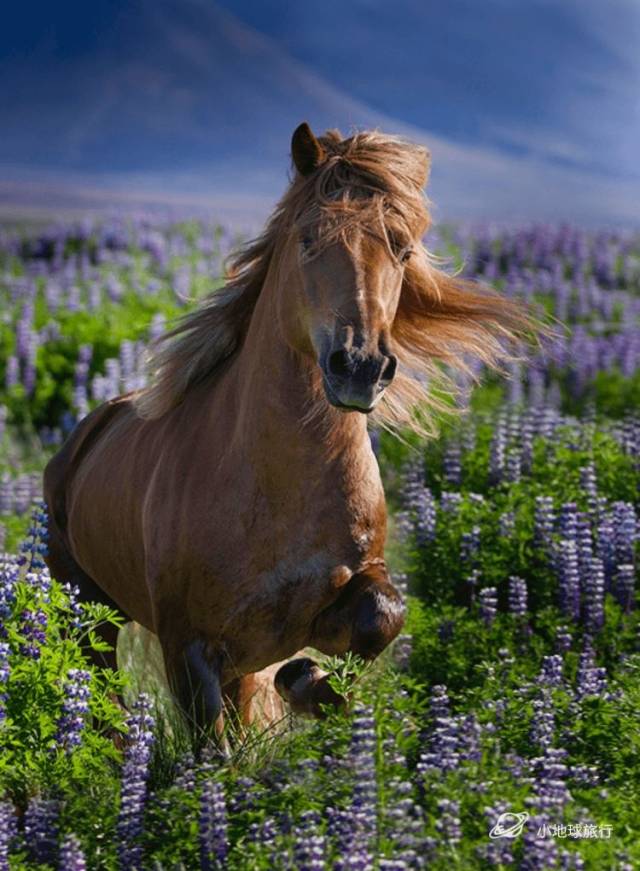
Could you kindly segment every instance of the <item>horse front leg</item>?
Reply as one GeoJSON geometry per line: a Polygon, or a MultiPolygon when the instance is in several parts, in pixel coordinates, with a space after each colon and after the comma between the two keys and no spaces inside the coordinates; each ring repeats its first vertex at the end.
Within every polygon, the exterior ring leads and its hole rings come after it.
{"type": "Polygon", "coordinates": [[[220,666],[219,659],[204,640],[196,639],[184,643],[159,635],[162,648],[168,682],[174,698],[194,731],[211,735],[214,729],[219,735],[222,729],[222,718],[223,698],[220,680],[220,666]]]}
{"type": "MultiPolygon", "coordinates": [[[[384,564],[376,564],[351,578],[336,601],[317,616],[313,623],[310,645],[328,655],[341,655],[352,652],[368,662],[378,656],[400,632],[405,620],[405,607],[400,595],[391,582],[384,564]]],[[[328,674],[309,658],[293,659],[280,668],[275,679],[276,689],[289,704],[294,712],[305,715],[320,716],[325,705],[343,706],[346,701],[330,687],[328,674]]]]}

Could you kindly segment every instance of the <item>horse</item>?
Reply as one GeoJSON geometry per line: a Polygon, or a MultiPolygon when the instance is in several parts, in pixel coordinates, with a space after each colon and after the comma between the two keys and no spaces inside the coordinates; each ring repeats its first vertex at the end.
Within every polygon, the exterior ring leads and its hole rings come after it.
{"type": "MultiPolygon", "coordinates": [[[[136,621],[159,638],[169,685],[180,708],[198,728],[217,728],[225,707],[236,705],[246,722],[257,716],[252,701],[266,674],[273,710],[320,716],[326,704],[341,704],[325,673],[311,657],[295,655],[309,647],[328,655],[356,654],[368,661],[378,656],[400,632],[406,611],[385,564],[386,499],[367,424],[428,434],[438,395],[429,386],[444,371],[470,371],[471,356],[495,369],[527,327],[527,315],[517,303],[440,269],[421,241],[431,222],[425,190],[431,159],[426,148],[373,130],[345,137],[333,130],[319,137],[303,122],[291,139],[293,175],[261,235],[234,255],[223,288],[211,292],[198,307],[182,316],[152,349],[147,386],[102,404],[80,421],[44,471],[44,492],[50,518],[48,565],[54,577],[78,585],[84,600],[105,602],[127,621],[136,621]]],[[[103,635],[113,649],[108,664],[115,668],[116,627],[106,626],[103,635]]]]}

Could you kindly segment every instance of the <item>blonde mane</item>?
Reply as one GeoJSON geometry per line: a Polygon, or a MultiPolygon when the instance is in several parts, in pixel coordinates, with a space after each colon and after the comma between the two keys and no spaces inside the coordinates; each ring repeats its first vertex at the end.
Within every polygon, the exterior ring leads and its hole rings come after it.
{"type": "MultiPolygon", "coordinates": [[[[240,347],[268,271],[294,225],[314,227],[314,238],[321,248],[339,237],[346,238],[354,227],[380,235],[390,247],[421,237],[430,224],[427,200],[423,191],[428,175],[428,152],[420,146],[376,132],[362,132],[344,140],[336,130],[318,138],[326,158],[309,177],[297,174],[271,216],[262,235],[242,248],[231,261],[225,286],[209,294],[197,308],[183,316],[175,327],[158,340],[149,362],[149,384],[136,395],[135,407],[141,418],[157,418],[179,403],[192,385],[203,379],[240,347]]],[[[392,336],[399,364],[397,375],[371,417],[382,425],[395,429],[406,426],[421,434],[433,432],[429,411],[444,406],[432,388],[435,380],[442,388],[452,391],[454,382],[442,369],[474,376],[468,357],[473,357],[493,369],[497,368],[516,338],[534,328],[534,322],[519,305],[471,281],[452,276],[437,268],[423,245],[418,246],[407,263],[392,336]]]]}

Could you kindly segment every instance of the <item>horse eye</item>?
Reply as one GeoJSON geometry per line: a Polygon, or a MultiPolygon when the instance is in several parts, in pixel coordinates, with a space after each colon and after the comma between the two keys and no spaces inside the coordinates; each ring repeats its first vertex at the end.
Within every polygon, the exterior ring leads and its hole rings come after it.
{"type": "Polygon", "coordinates": [[[308,251],[312,248],[313,244],[313,238],[308,235],[303,235],[300,240],[300,244],[303,250],[304,251],[308,251]]]}
{"type": "Polygon", "coordinates": [[[407,262],[411,256],[413,252],[413,248],[410,246],[408,246],[399,253],[398,258],[401,263],[407,262]]]}

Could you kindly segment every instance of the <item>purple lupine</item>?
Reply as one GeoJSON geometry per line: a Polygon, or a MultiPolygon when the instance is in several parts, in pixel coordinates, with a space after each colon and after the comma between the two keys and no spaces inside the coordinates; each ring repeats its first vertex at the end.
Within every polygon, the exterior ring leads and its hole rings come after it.
{"type": "Polygon", "coordinates": [[[556,561],[559,578],[559,605],[563,614],[575,620],[579,620],[580,612],[580,582],[577,547],[574,540],[562,539],[557,545],[557,554],[556,561]]]}
{"type": "Polygon", "coordinates": [[[78,838],[74,833],[66,836],[61,845],[60,850],[59,871],[86,871],[87,867],[87,863],[78,838]]]}
{"type": "Polygon", "coordinates": [[[310,810],[302,813],[295,829],[295,837],[293,849],[293,857],[294,867],[300,871],[323,871],[325,865],[326,839],[320,829],[320,816],[316,811],[310,810]]]}
{"type": "Polygon", "coordinates": [[[454,491],[442,491],[440,501],[441,510],[446,513],[456,514],[462,503],[463,497],[461,493],[454,491]]]}
{"type": "Polygon", "coordinates": [[[0,642],[0,727],[3,721],[6,717],[6,713],[5,704],[7,700],[7,695],[6,690],[10,675],[9,657],[11,652],[10,646],[5,642],[0,642]]]}
{"type": "Polygon", "coordinates": [[[0,871],[9,871],[9,855],[12,843],[16,837],[18,832],[17,819],[15,811],[11,803],[0,799],[0,871]]]}
{"type": "Polygon", "coordinates": [[[555,515],[553,505],[553,500],[551,497],[539,496],[535,499],[534,522],[534,543],[543,553],[547,557],[551,556],[555,523],[555,515]]]}
{"type": "MultiPolygon", "coordinates": [[[[480,856],[489,866],[493,867],[512,864],[514,860],[513,851],[512,853],[513,844],[512,840],[508,838],[498,838],[496,839],[490,839],[487,844],[479,848],[479,852],[480,856]]],[[[510,812],[510,806],[507,802],[499,801],[494,804],[484,808],[484,813],[487,819],[487,831],[491,831],[502,814],[510,812]]]]}
{"type": "Polygon", "coordinates": [[[555,808],[561,809],[572,798],[566,784],[568,769],[566,763],[567,751],[563,748],[546,747],[542,756],[532,759],[532,765],[534,773],[533,797],[526,802],[540,811],[549,811],[555,808]]]}
{"type": "Polygon", "coordinates": [[[64,697],[61,714],[57,724],[56,741],[58,747],[68,753],[80,745],[82,741],[82,733],[86,724],[86,719],[89,709],[91,672],[85,670],[73,668],[68,671],[64,691],[64,697]]]}
{"type": "Polygon", "coordinates": [[[441,838],[447,846],[454,847],[459,843],[462,837],[461,826],[461,822],[459,817],[460,805],[458,801],[446,799],[440,799],[437,804],[439,816],[435,824],[441,838]]]}
{"type": "Polygon", "coordinates": [[[455,769],[459,766],[461,758],[459,753],[460,737],[460,724],[458,718],[451,715],[448,695],[444,686],[437,685],[432,688],[430,703],[431,712],[433,719],[433,726],[426,743],[426,750],[420,756],[417,766],[418,773],[423,777],[435,772],[441,772],[455,769]]]}
{"type": "Polygon", "coordinates": [[[497,598],[497,589],[494,587],[485,587],[479,591],[479,608],[480,616],[487,627],[491,627],[496,618],[498,601],[497,598]]]}
{"type": "Polygon", "coordinates": [[[450,485],[460,486],[462,482],[461,454],[460,445],[456,443],[451,443],[446,446],[443,459],[443,476],[445,481],[450,485]]]}
{"type": "Polygon", "coordinates": [[[604,624],[605,617],[604,612],[604,601],[605,579],[604,569],[602,561],[594,557],[591,561],[590,569],[585,579],[584,586],[584,624],[589,632],[598,632],[604,624]]]}
{"type": "Polygon", "coordinates": [[[606,584],[606,589],[610,591],[617,562],[615,531],[613,521],[611,515],[607,513],[602,515],[599,521],[597,531],[596,554],[603,564],[605,572],[606,584]]]}
{"type": "Polygon", "coordinates": [[[477,567],[481,544],[480,538],[481,534],[480,526],[474,525],[470,531],[462,533],[460,545],[460,556],[461,562],[472,569],[477,567]]]}
{"type": "Polygon", "coordinates": [[[631,564],[622,564],[617,566],[614,581],[614,591],[616,599],[626,613],[630,613],[634,606],[635,602],[635,567],[631,564]]]}
{"type": "Polygon", "coordinates": [[[413,650],[413,637],[407,633],[398,635],[393,648],[393,658],[396,665],[400,670],[404,671],[408,670],[413,650]]]}
{"type": "Polygon", "coordinates": [[[562,686],[563,682],[563,670],[564,664],[563,657],[557,653],[552,655],[544,656],[542,662],[542,667],[537,679],[537,683],[549,687],[555,687],[562,686]]]}
{"type": "Polygon", "coordinates": [[[117,828],[119,865],[124,869],[141,868],[142,848],[139,842],[143,831],[143,820],[147,794],[147,783],[151,754],[154,742],[153,728],[154,720],[150,713],[151,701],[148,696],[141,694],[127,720],[128,732],[122,776],[120,809],[117,828]]]}
{"type": "Polygon", "coordinates": [[[555,730],[555,721],[553,703],[549,688],[543,687],[537,697],[532,702],[533,710],[533,714],[529,733],[531,742],[537,747],[543,750],[551,745],[553,741],[555,730]]]}
{"type": "Polygon", "coordinates": [[[583,649],[579,658],[576,680],[576,695],[579,700],[590,696],[604,696],[606,691],[606,671],[603,667],[598,667],[595,662],[595,653],[591,641],[588,636],[584,639],[583,649]]]}
{"type": "Polygon", "coordinates": [[[498,484],[502,480],[505,466],[505,460],[507,445],[507,421],[503,412],[498,417],[493,430],[490,446],[489,469],[489,480],[490,484],[494,485],[498,484]]]}
{"type": "Polygon", "coordinates": [[[558,849],[555,840],[547,834],[549,826],[556,821],[544,813],[539,813],[530,817],[527,821],[523,837],[522,857],[519,867],[520,871],[547,871],[547,869],[556,867],[558,849]]]}
{"type": "Polygon", "coordinates": [[[557,522],[558,532],[561,539],[571,540],[575,542],[577,538],[578,520],[578,512],[576,504],[572,502],[562,503],[557,522]]]}
{"type": "Polygon", "coordinates": [[[620,501],[613,504],[613,518],[616,564],[634,564],[635,546],[638,536],[638,522],[634,506],[630,503],[620,501]]]}
{"type": "Polygon", "coordinates": [[[509,512],[505,512],[500,515],[498,520],[499,536],[505,539],[510,539],[515,531],[515,513],[511,511],[509,512]]]}
{"type": "Polygon", "coordinates": [[[20,624],[19,631],[23,640],[19,648],[22,655],[31,659],[39,659],[41,654],[41,648],[46,642],[47,614],[42,610],[24,609],[20,615],[20,624]]]}
{"type": "Polygon", "coordinates": [[[572,643],[572,636],[567,626],[565,625],[561,625],[557,627],[555,639],[555,646],[558,653],[563,654],[569,650],[570,650],[572,643]]]}
{"type": "Polygon", "coordinates": [[[525,580],[516,576],[511,576],[509,579],[508,605],[510,613],[517,617],[523,617],[527,614],[528,598],[527,585],[525,580]]]}
{"type": "Polygon", "coordinates": [[[203,783],[200,800],[199,837],[200,853],[200,866],[203,871],[211,871],[224,865],[228,850],[227,823],[227,812],[224,788],[220,781],[210,778],[203,783]]]}
{"type": "Polygon", "coordinates": [[[57,851],[59,806],[57,801],[34,798],[29,801],[24,818],[24,831],[26,846],[32,858],[39,863],[48,864],[54,864],[57,851]]]}
{"type": "Polygon", "coordinates": [[[348,756],[348,766],[352,775],[352,799],[349,815],[350,834],[349,843],[341,845],[343,852],[335,867],[336,871],[357,867],[367,867],[374,862],[369,848],[375,840],[377,832],[377,784],[375,764],[376,733],[372,707],[360,705],[356,709],[352,727],[352,733],[348,756]]]}

